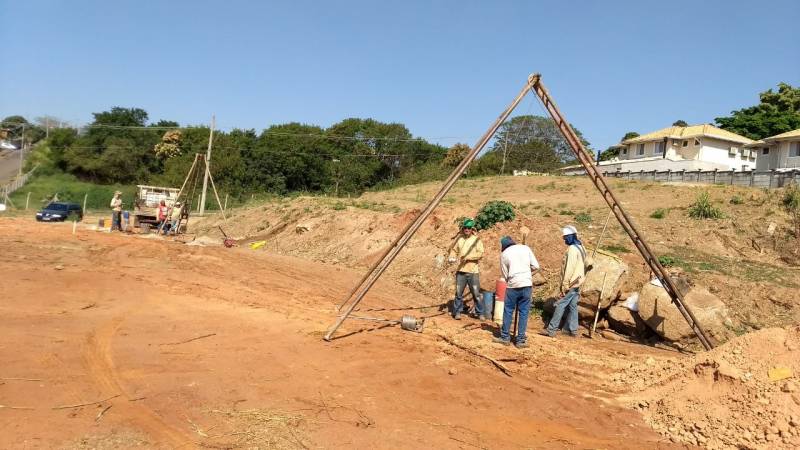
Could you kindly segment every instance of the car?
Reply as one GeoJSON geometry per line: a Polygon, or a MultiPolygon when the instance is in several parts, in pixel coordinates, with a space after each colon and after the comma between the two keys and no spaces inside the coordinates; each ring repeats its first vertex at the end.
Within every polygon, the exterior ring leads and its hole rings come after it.
{"type": "Polygon", "coordinates": [[[83,217],[83,212],[81,206],[75,203],[59,202],[51,202],[36,214],[36,221],[64,221],[68,219],[73,220],[73,219],[80,221],[83,217]]]}

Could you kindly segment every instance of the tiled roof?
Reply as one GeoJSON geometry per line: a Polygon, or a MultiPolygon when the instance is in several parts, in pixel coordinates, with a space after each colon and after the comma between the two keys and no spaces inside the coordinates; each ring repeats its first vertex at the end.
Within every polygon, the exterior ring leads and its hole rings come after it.
{"type": "Polygon", "coordinates": [[[706,124],[702,125],[694,125],[685,127],[675,126],[666,128],[623,141],[622,144],[631,144],[647,142],[667,138],[680,139],[696,137],[711,137],[743,144],[749,144],[753,142],[752,140],[740,135],[706,124]]]}
{"type": "Polygon", "coordinates": [[[766,141],[778,140],[796,138],[800,138],[800,129],[796,129],[798,130],[795,130],[783,133],[770,137],[763,139],[766,141]]]}

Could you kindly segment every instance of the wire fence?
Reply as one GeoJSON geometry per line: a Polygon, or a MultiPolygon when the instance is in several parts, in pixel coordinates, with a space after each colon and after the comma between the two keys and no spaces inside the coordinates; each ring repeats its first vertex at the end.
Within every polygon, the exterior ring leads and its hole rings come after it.
{"type": "Polygon", "coordinates": [[[0,200],[5,199],[17,190],[26,184],[31,177],[39,165],[36,165],[28,172],[17,177],[12,181],[4,186],[0,190],[3,193],[0,200]]]}

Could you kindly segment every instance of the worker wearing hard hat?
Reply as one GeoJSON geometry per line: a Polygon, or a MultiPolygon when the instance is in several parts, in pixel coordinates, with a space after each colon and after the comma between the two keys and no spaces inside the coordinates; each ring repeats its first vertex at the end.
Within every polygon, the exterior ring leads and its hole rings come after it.
{"type": "Polygon", "coordinates": [[[560,326],[562,317],[567,309],[566,329],[569,335],[577,338],[578,326],[578,303],[580,299],[580,287],[584,281],[585,277],[586,252],[577,235],[577,229],[571,225],[567,225],[562,230],[562,236],[567,248],[562,264],[560,290],[561,298],[555,302],[555,310],[548,326],[541,334],[554,337],[560,326]]]}
{"type": "Polygon", "coordinates": [[[448,260],[450,264],[460,261],[456,273],[456,290],[452,314],[454,319],[459,320],[464,305],[463,298],[464,289],[468,286],[474,298],[474,314],[482,321],[486,319],[486,314],[483,310],[483,306],[480,295],[479,263],[484,253],[484,246],[477,233],[475,220],[468,218],[462,222],[461,233],[451,251],[448,260]]]}

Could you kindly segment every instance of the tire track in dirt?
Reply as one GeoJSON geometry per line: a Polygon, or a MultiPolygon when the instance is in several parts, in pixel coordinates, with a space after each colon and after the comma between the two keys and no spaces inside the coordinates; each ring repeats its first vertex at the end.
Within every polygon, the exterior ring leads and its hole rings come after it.
{"type": "MultiPolygon", "coordinates": [[[[113,360],[111,350],[112,339],[123,322],[123,317],[118,317],[88,333],[84,348],[84,359],[90,376],[104,393],[108,394],[121,393],[126,399],[131,398],[122,385],[113,360]]],[[[121,400],[114,404],[116,412],[120,414],[135,427],[146,433],[158,447],[165,446],[172,448],[189,444],[194,442],[191,437],[167,424],[162,417],[140,403],[132,403],[126,400],[121,400]]]]}

